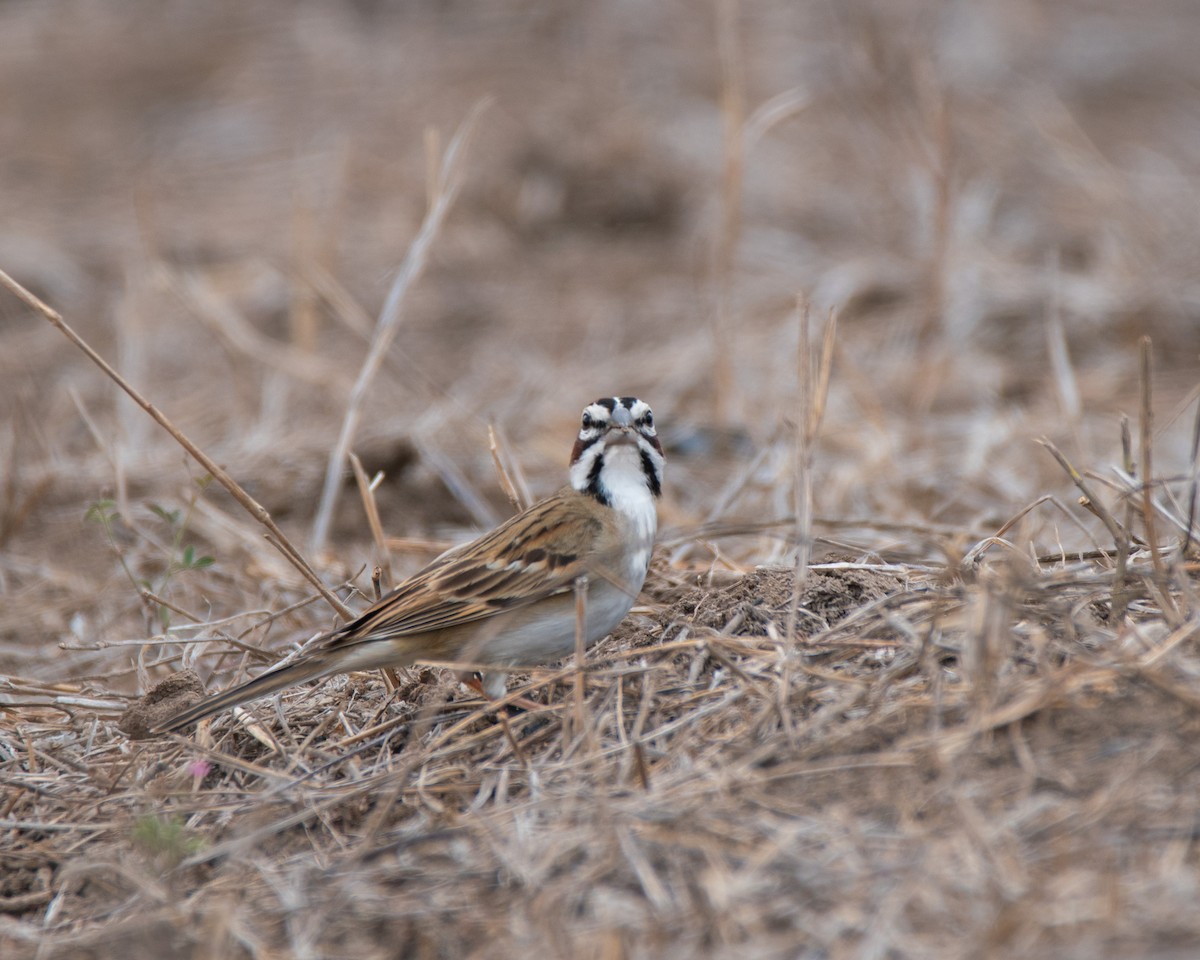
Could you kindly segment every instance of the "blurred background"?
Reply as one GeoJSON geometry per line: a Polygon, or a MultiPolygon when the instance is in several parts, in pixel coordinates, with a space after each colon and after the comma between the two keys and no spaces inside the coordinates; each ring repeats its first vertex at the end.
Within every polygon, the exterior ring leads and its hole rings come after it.
{"type": "MultiPolygon", "coordinates": [[[[662,524],[684,540],[697,523],[787,517],[794,508],[795,428],[805,413],[799,301],[809,303],[814,342],[832,309],[839,318],[832,380],[812,472],[817,528],[836,548],[883,558],[941,557],[977,542],[1047,492],[1072,500],[1070,484],[1034,439],[1049,435],[1083,468],[1119,460],[1119,415],[1137,415],[1137,339],[1153,337],[1159,473],[1186,469],[1200,340],[1198,263],[1200,7],[1189,0],[1140,2],[717,1],[308,3],[10,0],[0,11],[0,267],[43,298],[272,512],[299,544],[308,542],[323,472],[385,295],[428,206],[432,170],[472,106],[489,97],[462,162],[462,191],[438,236],[371,393],[354,447],[374,475],[384,528],[394,538],[453,540],[508,513],[488,448],[489,425],[538,496],[560,485],[579,409],[598,395],[637,393],[654,405],[666,439],[669,477],[662,524]]],[[[131,583],[141,577],[182,606],[211,615],[285,605],[300,587],[224,492],[199,487],[200,469],[53,327],[5,292],[0,298],[0,668],[48,678],[120,661],[58,652],[55,643],[139,638],[155,627],[131,583]],[[185,541],[216,562],[202,574],[162,577],[185,541]],[[121,518],[106,525],[88,506],[109,499],[121,518]]],[[[333,581],[373,562],[362,504],[352,484],[343,491],[330,540],[314,560],[333,581]]],[[[771,536],[682,547],[676,562],[747,565],[785,557],[787,541],[771,536]]],[[[1031,513],[1026,532],[1040,548],[1090,544],[1087,528],[1046,504],[1031,513]]],[[[417,549],[397,558],[397,574],[429,558],[417,549]]]]}

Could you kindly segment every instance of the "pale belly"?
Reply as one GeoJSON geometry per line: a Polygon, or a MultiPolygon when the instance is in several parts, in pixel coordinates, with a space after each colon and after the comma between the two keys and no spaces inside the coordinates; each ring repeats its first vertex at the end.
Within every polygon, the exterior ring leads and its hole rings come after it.
{"type": "MultiPolygon", "coordinates": [[[[564,594],[544,604],[539,604],[536,613],[529,611],[516,611],[511,618],[499,617],[493,634],[479,638],[473,645],[477,651],[463,650],[463,660],[500,666],[530,666],[554,661],[567,656],[576,649],[576,601],[573,594],[564,594]]],[[[589,646],[609,634],[629,612],[644,579],[643,574],[625,590],[606,582],[589,584],[585,601],[586,615],[585,644],[589,646]]]]}

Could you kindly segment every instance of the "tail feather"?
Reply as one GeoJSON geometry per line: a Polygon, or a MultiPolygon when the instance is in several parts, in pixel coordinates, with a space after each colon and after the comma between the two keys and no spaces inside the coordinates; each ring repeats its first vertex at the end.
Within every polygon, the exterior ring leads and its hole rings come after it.
{"type": "Polygon", "coordinates": [[[245,683],[205,699],[167,719],[154,727],[153,731],[158,733],[173,732],[234,706],[269,694],[285,687],[340,671],[342,665],[320,656],[309,656],[292,663],[275,668],[245,683]]]}

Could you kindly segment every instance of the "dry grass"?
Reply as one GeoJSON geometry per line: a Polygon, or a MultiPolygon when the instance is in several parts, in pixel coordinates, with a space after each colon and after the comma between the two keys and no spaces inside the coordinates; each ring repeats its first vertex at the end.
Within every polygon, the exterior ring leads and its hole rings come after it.
{"type": "Polygon", "coordinates": [[[3,957],[147,956],[995,957],[1191,956],[1198,946],[1199,708],[1195,235],[1200,209],[1194,6],[998,3],[974,11],[919,1],[809,5],[751,1],[578,9],[522,5],[301,8],[269,2],[188,7],[52,1],[0,10],[0,83],[12,91],[0,137],[0,267],[47,302],[245,494],[212,478],[35,310],[0,299],[0,948],[3,957]],[[513,679],[510,693],[542,704],[522,712],[475,700],[442,668],[343,677],[291,690],[174,740],[130,740],[117,720],[162,681],[223,686],[265,667],[333,623],[332,607],[298,571],[305,563],[352,609],[373,592],[372,568],[403,574],[557,482],[579,406],[610,392],[643,394],[664,426],[669,483],[655,568],[636,612],[577,669],[570,660],[513,679]],[[424,218],[436,215],[391,328],[392,348],[372,352],[373,322],[424,218]],[[456,127],[487,96],[449,210],[436,168],[456,127]],[[327,520],[317,516],[327,464],[356,458],[327,520]],[[248,505],[271,513],[275,550],[248,505]]]}

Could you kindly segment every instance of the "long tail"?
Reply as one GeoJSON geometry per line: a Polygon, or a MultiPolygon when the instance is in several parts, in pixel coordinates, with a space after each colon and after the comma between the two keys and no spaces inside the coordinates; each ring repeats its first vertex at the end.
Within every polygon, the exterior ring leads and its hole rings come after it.
{"type": "Polygon", "coordinates": [[[342,671],[346,668],[334,658],[317,654],[304,657],[292,663],[275,668],[245,683],[203,700],[165,720],[154,727],[153,732],[162,733],[175,731],[227,709],[295,684],[311,679],[342,671]]]}

